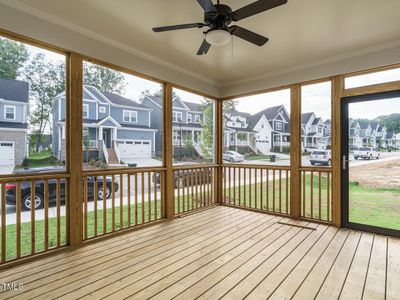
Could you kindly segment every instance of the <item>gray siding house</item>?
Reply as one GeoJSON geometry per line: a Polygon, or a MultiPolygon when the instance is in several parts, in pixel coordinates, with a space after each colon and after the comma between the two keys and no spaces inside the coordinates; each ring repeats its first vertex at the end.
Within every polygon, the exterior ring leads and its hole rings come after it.
{"type": "MultiPolygon", "coordinates": [[[[201,104],[184,101],[178,96],[174,96],[172,104],[173,116],[173,145],[174,149],[188,148],[189,143],[198,154],[198,155],[202,156],[203,154],[200,146],[201,142],[201,134],[203,130],[201,123],[204,119],[204,114],[201,108],[201,104]]],[[[152,127],[159,129],[156,136],[156,152],[161,154],[162,148],[162,97],[144,94],[140,99],[141,104],[152,109],[152,127]]]]}
{"type": "MultiPolygon", "coordinates": [[[[83,155],[85,161],[92,159],[102,159],[109,164],[117,164],[133,162],[137,159],[151,158],[155,156],[156,146],[156,141],[155,141],[157,129],[152,126],[152,109],[147,107],[142,104],[116,94],[105,92],[100,92],[96,87],[84,85],[83,90],[83,155]]],[[[52,108],[53,122],[53,151],[55,156],[61,160],[65,160],[65,94],[63,93],[56,97],[52,108]]]]}
{"type": "Polygon", "coordinates": [[[21,164],[23,160],[28,154],[28,127],[27,118],[29,107],[29,82],[14,80],[0,79],[0,166],[12,166],[21,164]]]}

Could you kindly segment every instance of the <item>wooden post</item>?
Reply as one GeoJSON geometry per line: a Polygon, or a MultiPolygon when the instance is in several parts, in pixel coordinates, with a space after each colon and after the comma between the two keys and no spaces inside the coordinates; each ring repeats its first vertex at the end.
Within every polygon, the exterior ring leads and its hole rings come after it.
{"type": "Polygon", "coordinates": [[[217,99],[215,110],[215,125],[216,129],[215,134],[216,132],[215,143],[215,163],[217,167],[215,171],[214,185],[215,191],[215,198],[216,196],[215,203],[222,203],[222,180],[223,166],[222,168],[223,162],[223,143],[224,139],[223,132],[223,101],[217,99]]]}
{"type": "Polygon", "coordinates": [[[165,198],[165,217],[169,219],[173,218],[174,212],[174,185],[173,162],[173,157],[172,134],[172,85],[167,82],[164,86],[163,116],[163,159],[164,165],[167,169],[165,174],[166,174],[163,187],[165,198]]]}
{"type": "Polygon", "coordinates": [[[290,117],[291,121],[290,128],[291,132],[290,137],[290,205],[290,213],[293,218],[300,218],[301,198],[301,180],[300,172],[302,148],[301,145],[301,88],[299,84],[295,84],[291,86],[291,115],[290,117]]]}
{"type": "Polygon", "coordinates": [[[333,216],[332,221],[337,226],[341,226],[341,133],[341,126],[340,122],[341,118],[341,99],[343,91],[344,84],[344,80],[342,76],[335,76],[332,81],[333,86],[332,91],[332,106],[333,110],[332,131],[332,153],[333,157],[332,162],[332,212],[333,216]]]}
{"type": "Polygon", "coordinates": [[[68,71],[67,100],[67,119],[66,128],[68,133],[67,138],[66,152],[67,160],[67,168],[70,175],[70,183],[68,186],[69,190],[68,194],[69,196],[67,200],[69,212],[68,214],[69,218],[68,222],[69,230],[69,245],[75,245],[82,242],[82,234],[83,229],[82,224],[82,205],[83,201],[82,178],[82,110],[83,84],[83,64],[82,57],[74,53],[69,54],[68,71]]]}

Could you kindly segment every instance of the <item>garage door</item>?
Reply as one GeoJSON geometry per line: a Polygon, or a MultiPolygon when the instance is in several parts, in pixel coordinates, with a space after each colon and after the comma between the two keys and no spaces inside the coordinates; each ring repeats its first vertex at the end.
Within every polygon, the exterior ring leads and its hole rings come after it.
{"type": "Polygon", "coordinates": [[[145,158],[151,158],[151,141],[127,141],[120,143],[119,141],[118,146],[120,151],[121,157],[122,160],[126,159],[145,158]]]}
{"type": "Polygon", "coordinates": [[[14,165],[14,143],[12,142],[6,142],[2,141],[4,142],[0,142],[0,165],[3,166],[9,166],[14,165]]]}

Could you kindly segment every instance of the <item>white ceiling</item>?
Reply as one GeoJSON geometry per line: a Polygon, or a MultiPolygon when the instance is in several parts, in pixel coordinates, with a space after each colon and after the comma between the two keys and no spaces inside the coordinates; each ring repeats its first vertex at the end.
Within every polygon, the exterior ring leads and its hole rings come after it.
{"type": "MultiPolygon", "coordinates": [[[[151,27],[204,21],[202,10],[195,0],[43,0],[14,0],[25,3],[52,15],[96,33],[121,44],[151,56],[156,60],[163,60],[181,69],[186,69],[212,81],[219,85],[226,85],[280,73],[286,70],[296,69],[337,57],[343,58],[348,54],[363,50],[370,47],[400,40],[400,0],[289,0],[288,4],[238,22],[241,26],[269,37],[270,41],[264,47],[258,47],[234,37],[233,54],[231,45],[212,48],[206,56],[195,56],[202,41],[202,29],[191,29],[157,34],[152,32],[151,27]]],[[[222,0],[221,2],[236,9],[254,1],[252,0],[222,0]]]]}

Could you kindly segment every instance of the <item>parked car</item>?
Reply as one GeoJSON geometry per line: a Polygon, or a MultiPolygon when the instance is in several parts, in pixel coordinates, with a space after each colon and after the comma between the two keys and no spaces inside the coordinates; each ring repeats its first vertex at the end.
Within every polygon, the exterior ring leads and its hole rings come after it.
{"type": "Polygon", "coordinates": [[[324,165],[331,166],[331,151],[329,150],[316,150],[311,153],[309,158],[311,165],[320,164],[324,165]]]}
{"type": "Polygon", "coordinates": [[[244,160],[244,156],[239,153],[235,151],[230,151],[224,151],[223,154],[223,159],[227,161],[234,162],[240,162],[244,160]]]}
{"type": "MultiPolygon", "coordinates": [[[[174,171],[174,188],[192,186],[201,185],[207,183],[212,183],[213,178],[213,174],[211,170],[206,168],[204,169],[187,169],[179,171],[174,171]]],[[[160,173],[155,173],[155,181],[157,185],[160,185],[161,181],[160,173]]]]}
{"type": "MultiPolygon", "coordinates": [[[[25,182],[21,182],[21,206],[22,210],[31,210],[31,184],[30,180],[25,182]]],[[[35,183],[35,209],[39,209],[44,207],[44,180],[37,180],[35,183]]],[[[44,167],[42,168],[36,168],[19,170],[13,173],[18,174],[25,174],[29,173],[32,174],[64,171],[64,169],[59,167],[44,167]]],[[[6,199],[6,203],[10,205],[16,205],[16,183],[8,183],[5,185],[6,199]]],[[[48,197],[49,203],[56,203],[56,193],[57,179],[48,179],[48,197]]],[[[89,201],[94,199],[94,188],[95,176],[88,177],[87,183],[88,199],[89,201]]],[[[97,192],[98,200],[103,200],[104,195],[103,188],[103,176],[98,176],[97,181],[98,187],[97,192]]],[[[111,198],[112,184],[112,178],[106,177],[106,188],[105,195],[106,199],[111,198]]],[[[65,181],[61,178],[59,188],[60,198],[60,202],[65,202],[65,181]]],[[[115,179],[114,184],[114,190],[116,193],[119,189],[119,184],[115,179]]]]}
{"type": "Polygon", "coordinates": [[[368,160],[375,159],[379,159],[380,157],[380,153],[378,149],[371,147],[362,147],[357,150],[354,151],[354,159],[356,159],[356,160],[360,158],[365,159],[370,159],[368,160]]]}

